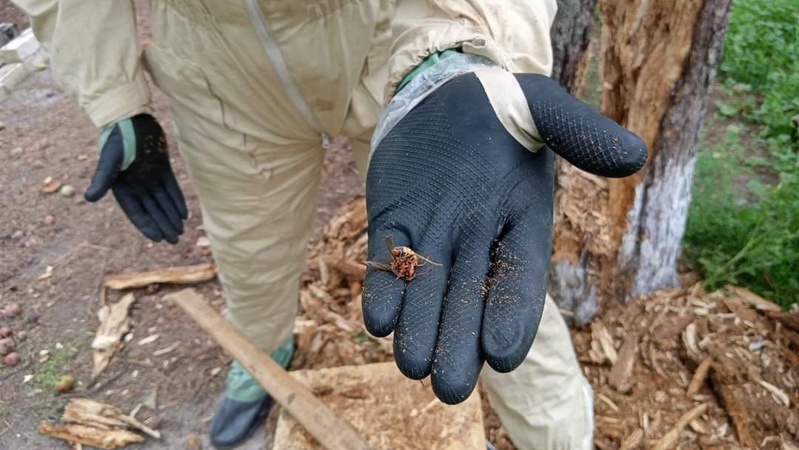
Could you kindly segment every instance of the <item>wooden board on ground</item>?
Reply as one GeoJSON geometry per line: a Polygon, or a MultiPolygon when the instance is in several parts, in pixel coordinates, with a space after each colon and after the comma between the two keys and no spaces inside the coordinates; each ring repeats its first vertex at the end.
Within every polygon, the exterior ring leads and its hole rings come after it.
{"type": "MultiPolygon", "coordinates": [[[[480,399],[477,391],[463,403],[453,406],[444,404],[436,398],[430,385],[407,379],[399,372],[394,363],[385,363],[291,372],[298,380],[312,389],[315,395],[330,407],[337,415],[351,424],[377,450],[399,449],[412,450],[485,450],[485,437],[480,399]]],[[[274,439],[273,450],[316,450],[321,448],[286,411],[281,411],[274,439]]]]}

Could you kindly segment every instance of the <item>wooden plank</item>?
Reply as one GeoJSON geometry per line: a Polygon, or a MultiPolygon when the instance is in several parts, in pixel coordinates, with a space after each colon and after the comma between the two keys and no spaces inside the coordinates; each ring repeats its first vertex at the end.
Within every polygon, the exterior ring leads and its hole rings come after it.
{"type": "Polygon", "coordinates": [[[109,288],[118,290],[145,287],[155,283],[167,284],[195,284],[214,279],[217,273],[215,265],[210,263],[191,266],[167,268],[150,271],[111,275],[105,278],[104,285],[109,288]]]}
{"type": "Polygon", "coordinates": [[[310,391],[239,332],[207,304],[202,297],[192,289],[185,289],[165,297],[173,301],[191,317],[224,349],[246,369],[271,395],[285,409],[327,450],[371,450],[369,444],[347,423],[338,418],[327,406],[313,395],[310,391]]]}

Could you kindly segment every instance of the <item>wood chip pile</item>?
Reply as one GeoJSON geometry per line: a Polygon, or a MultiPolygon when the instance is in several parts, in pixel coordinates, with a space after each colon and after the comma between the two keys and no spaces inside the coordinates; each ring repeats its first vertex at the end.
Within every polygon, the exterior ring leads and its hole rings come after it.
{"type": "Polygon", "coordinates": [[[294,369],[310,369],[391,361],[393,353],[391,338],[377,338],[368,334],[363,325],[361,302],[362,285],[364,276],[367,244],[365,199],[360,197],[344,205],[324,228],[322,237],[311,249],[308,256],[308,266],[300,293],[300,313],[296,323],[297,351],[292,365],[294,369]]]}
{"type": "Polygon", "coordinates": [[[589,325],[573,333],[578,357],[595,391],[596,433],[595,442],[600,449],[727,449],[746,448],[790,450],[798,448],[799,432],[799,312],[783,313],[778,306],[743,289],[733,288],[709,294],[695,288],[659,292],[628,304],[609,307],[589,325]]]}
{"type": "MultiPolygon", "coordinates": [[[[743,289],[735,288],[709,294],[696,287],[658,292],[625,305],[608,305],[589,325],[573,331],[576,352],[586,374],[595,389],[596,443],[598,449],[725,449],[748,448],[799,450],[799,312],[782,312],[778,306],[743,289]]],[[[371,337],[363,328],[361,298],[367,242],[365,201],[360,197],[344,206],[325,227],[322,238],[312,247],[300,297],[301,309],[297,324],[298,350],[292,368],[318,368],[392,361],[392,339],[371,337]]],[[[502,449],[512,449],[488,404],[483,404],[487,435],[502,449]]]]}

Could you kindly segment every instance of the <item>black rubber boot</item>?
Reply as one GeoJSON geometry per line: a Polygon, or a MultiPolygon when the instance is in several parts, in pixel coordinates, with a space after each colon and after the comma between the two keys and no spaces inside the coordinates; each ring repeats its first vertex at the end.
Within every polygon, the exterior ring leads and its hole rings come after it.
{"type": "Polygon", "coordinates": [[[217,449],[231,449],[245,442],[264,421],[273,403],[271,396],[267,395],[262,399],[254,402],[239,402],[224,396],[215,413],[211,422],[210,437],[212,446],[217,449]]]}

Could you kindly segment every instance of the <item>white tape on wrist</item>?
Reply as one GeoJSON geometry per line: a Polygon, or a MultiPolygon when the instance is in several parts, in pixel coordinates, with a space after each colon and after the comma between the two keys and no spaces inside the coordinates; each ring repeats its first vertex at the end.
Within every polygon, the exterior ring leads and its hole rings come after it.
{"type": "Polygon", "coordinates": [[[479,67],[473,71],[481,83],[492,107],[498,119],[517,142],[530,151],[535,152],[544,146],[534,121],[525,95],[515,76],[510,72],[494,67],[479,67]]]}

